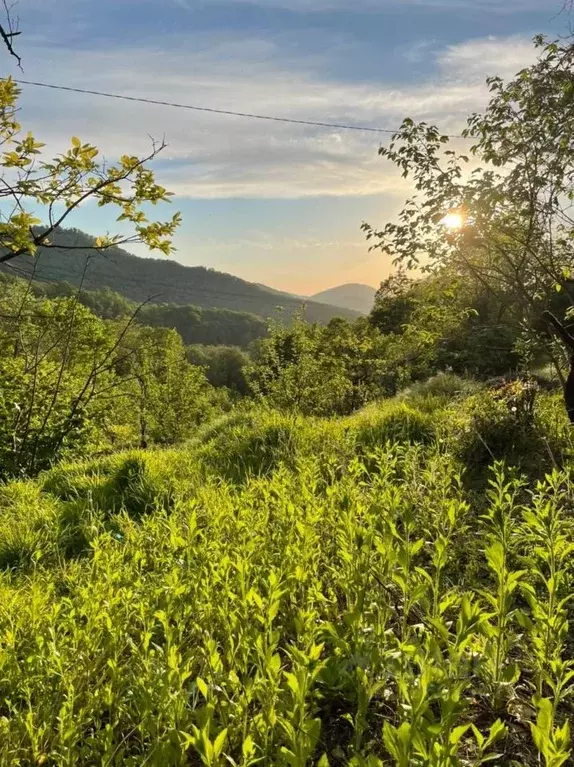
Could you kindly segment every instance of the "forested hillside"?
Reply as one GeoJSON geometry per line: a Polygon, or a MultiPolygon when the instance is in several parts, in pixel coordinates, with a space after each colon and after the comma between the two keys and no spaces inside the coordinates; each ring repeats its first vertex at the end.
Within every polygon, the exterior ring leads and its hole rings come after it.
{"type": "MultiPolygon", "coordinates": [[[[135,323],[158,327],[163,327],[176,330],[186,344],[227,345],[246,347],[256,340],[263,338],[267,333],[267,322],[261,317],[248,313],[222,309],[204,309],[194,306],[183,306],[149,303],[142,306],[107,288],[96,290],[79,289],[69,283],[33,281],[30,287],[35,295],[50,298],[64,297],[69,298],[75,297],[84,306],[103,319],[126,319],[133,316],[135,323]]],[[[11,279],[6,274],[3,279],[11,279]]]]}
{"type": "Polygon", "coordinates": [[[302,300],[283,294],[277,295],[266,289],[233,276],[202,267],[187,267],[170,258],[139,258],[118,247],[109,247],[102,254],[94,248],[95,239],[76,229],[57,229],[51,237],[51,247],[40,246],[33,261],[27,256],[20,256],[12,260],[6,269],[16,269],[19,275],[34,274],[35,279],[60,281],[78,285],[81,281],[86,289],[108,288],[138,303],[149,300],[155,303],[190,305],[202,308],[218,308],[254,314],[265,318],[285,316],[289,318],[304,307],[308,321],[325,323],[335,316],[350,318],[359,316],[358,312],[302,300]]]}

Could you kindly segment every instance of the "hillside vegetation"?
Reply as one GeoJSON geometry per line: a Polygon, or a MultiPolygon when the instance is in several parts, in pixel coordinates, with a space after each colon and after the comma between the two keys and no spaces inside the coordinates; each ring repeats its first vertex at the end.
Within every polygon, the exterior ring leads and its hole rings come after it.
{"type": "Polygon", "coordinates": [[[560,401],[545,398],[532,433],[506,404],[482,426],[484,446],[474,434],[477,409],[489,400],[489,393],[464,394],[465,382],[441,378],[424,389],[341,421],[309,420],[261,410],[229,417],[200,433],[189,447],[165,452],[133,452],[56,468],[33,482],[14,482],[0,491],[1,675],[0,761],[4,764],[237,764],[476,765],[486,763],[536,765],[542,753],[566,753],[568,721],[574,714],[571,695],[574,649],[567,631],[574,564],[571,472],[555,468],[544,444],[552,444],[555,460],[572,445],[567,429],[559,433],[551,425],[564,420],[560,401]],[[527,485],[512,464],[535,467],[541,482],[527,485]],[[507,458],[510,465],[487,465],[486,450],[507,458]]]}
{"type": "Polygon", "coordinates": [[[262,287],[233,276],[202,267],[188,267],[168,258],[139,258],[118,247],[107,248],[104,253],[96,251],[94,238],[76,229],[59,229],[52,235],[50,247],[39,247],[34,259],[24,255],[11,260],[9,268],[16,269],[19,274],[33,274],[36,280],[52,280],[79,285],[81,281],[85,289],[92,290],[108,288],[137,303],[147,301],[207,308],[226,309],[258,315],[267,318],[285,315],[290,317],[304,306],[308,321],[325,323],[337,315],[350,319],[360,316],[358,312],[308,301],[282,294],[278,295],[262,287]]]}
{"type": "MultiPolygon", "coordinates": [[[[73,298],[104,320],[123,320],[133,317],[135,322],[139,324],[176,330],[186,344],[249,346],[252,342],[267,336],[268,324],[262,317],[244,312],[239,312],[227,309],[202,309],[197,306],[150,303],[141,306],[109,288],[94,290],[80,289],[67,282],[51,282],[31,281],[31,292],[38,297],[57,298],[73,298]]],[[[19,281],[22,285],[22,278],[14,278],[10,275],[1,275],[3,280],[8,282],[19,281]]]]}

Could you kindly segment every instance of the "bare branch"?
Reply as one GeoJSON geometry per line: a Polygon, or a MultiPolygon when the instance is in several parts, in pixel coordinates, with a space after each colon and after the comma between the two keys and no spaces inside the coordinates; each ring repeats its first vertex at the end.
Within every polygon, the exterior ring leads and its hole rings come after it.
{"type": "Polygon", "coordinates": [[[13,39],[21,34],[21,33],[17,28],[18,19],[14,20],[11,13],[14,6],[14,4],[9,6],[6,0],[2,0],[6,18],[5,24],[0,24],[0,37],[2,40],[10,55],[14,57],[17,60],[18,66],[22,71],[21,58],[14,49],[13,44],[13,39]]]}

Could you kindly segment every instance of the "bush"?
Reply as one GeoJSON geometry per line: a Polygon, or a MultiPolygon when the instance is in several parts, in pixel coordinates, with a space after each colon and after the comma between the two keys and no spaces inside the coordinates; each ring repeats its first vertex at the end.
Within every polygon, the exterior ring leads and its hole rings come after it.
{"type": "Polygon", "coordinates": [[[423,399],[427,397],[435,397],[445,401],[462,398],[476,392],[481,386],[471,378],[464,378],[455,374],[442,372],[424,381],[415,383],[401,393],[401,397],[410,400],[414,400],[423,399]]]}
{"type": "Polygon", "coordinates": [[[536,389],[527,383],[515,381],[495,390],[486,390],[473,395],[463,402],[458,410],[451,410],[445,422],[444,435],[456,455],[470,472],[482,472],[493,463],[501,460],[508,464],[522,467],[533,466],[537,472],[546,467],[550,457],[543,432],[537,426],[535,415],[535,401],[536,389]]]}
{"type": "Polygon", "coordinates": [[[434,420],[431,415],[400,401],[392,400],[379,406],[371,406],[363,411],[355,420],[354,431],[357,443],[360,447],[362,452],[383,446],[388,442],[393,443],[416,444],[430,444],[436,439],[436,429],[434,420]]]}
{"type": "Polygon", "coordinates": [[[207,470],[219,477],[235,483],[243,483],[251,477],[269,476],[282,462],[292,466],[296,456],[297,431],[300,426],[300,419],[294,416],[284,416],[271,412],[263,412],[246,419],[230,419],[225,429],[217,430],[206,445],[202,454],[207,470]]]}
{"type": "Polygon", "coordinates": [[[568,457],[572,456],[574,449],[574,430],[567,415],[562,391],[555,393],[541,393],[538,397],[535,413],[536,429],[540,432],[550,454],[557,464],[562,465],[568,457]]]}

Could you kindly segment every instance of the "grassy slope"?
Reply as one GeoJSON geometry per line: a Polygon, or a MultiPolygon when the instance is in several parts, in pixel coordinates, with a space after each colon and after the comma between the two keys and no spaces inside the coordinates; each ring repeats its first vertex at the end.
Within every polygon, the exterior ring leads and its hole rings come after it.
{"type": "MultiPolygon", "coordinates": [[[[501,752],[496,764],[538,764],[527,720],[531,717],[529,684],[537,685],[543,622],[522,596],[509,596],[524,612],[522,629],[512,615],[502,635],[498,633],[501,617],[479,590],[497,596],[497,573],[483,553],[503,520],[513,524],[505,555],[508,569],[530,569],[522,576],[545,598],[536,562],[536,527],[523,521],[526,507],[541,521],[550,509],[565,540],[574,541],[569,505],[573,486],[564,471],[530,494],[505,474],[486,497],[483,472],[463,482],[458,456],[468,455],[473,399],[453,405],[450,391],[439,385],[338,421],[315,421],[256,411],[234,414],[204,429],[187,449],[125,454],[55,469],[35,482],[11,483],[0,493],[0,637],[0,764],[156,765],[225,764],[310,764],[325,753],[330,764],[400,764],[391,755],[401,721],[420,734],[417,748],[451,748],[467,761],[445,761],[440,764],[478,764],[477,737],[453,728],[473,721],[484,736],[500,717],[508,729],[487,752],[501,752]],[[447,746],[456,731],[459,743],[447,746]]],[[[555,437],[554,449],[567,443],[552,424],[560,415],[559,403],[547,398],[540,409],[538,431],[555,437]]],[[[407,764],[423,764],[404,729],[407,764]]],[[[570,702],[558,705],[557,724],[573,713],[570,702]]],[[[567,590],[574,574],[570,561],[561,588],[567,590]]],[[[564,657],[574,657],[572,646],[560,648],[564,657]]]]}

